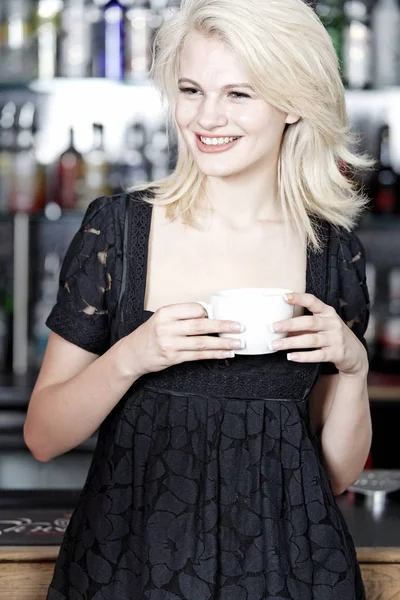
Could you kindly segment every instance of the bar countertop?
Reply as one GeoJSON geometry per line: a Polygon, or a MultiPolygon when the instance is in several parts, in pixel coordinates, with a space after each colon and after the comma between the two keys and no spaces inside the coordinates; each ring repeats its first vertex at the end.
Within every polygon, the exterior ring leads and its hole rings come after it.
{"type": "MultiPolygon", "coordinates": [[[[45,553],[55,554],[47,548],[52,545],[56,550],[61,541],[70,516],[78,498],[79,492],[47,492],[20,493],[14,497],[10,492],[6,498],[0,494],[0,556],[4,557],[10,549],[19,547],[22,552],[32,552],[33,547],[41,546],[45,553]]],[[[386,553],[393,557],[395,553],[400,561],[400,492],[392,493],[382,499],[351,492],[347,492],[336,499],[338,505],[344,516],[355,543],[359,557],[365,560],[374,552],[386,553]]]]}

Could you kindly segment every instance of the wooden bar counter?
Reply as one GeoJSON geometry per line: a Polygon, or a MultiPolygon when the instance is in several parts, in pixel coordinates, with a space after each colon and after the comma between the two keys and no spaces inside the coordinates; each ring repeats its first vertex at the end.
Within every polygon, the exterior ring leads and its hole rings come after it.
{"type": "MultiPolygon", "coordinates": [[[[31,517],[32,510],[26,510],[30,515],[30,523],[23,522],[15,516],[15,510],[1,508],[0,513],[0,524],[2,535],[0,535],[0,600],[45,600],[47,590],[53,571],[59,548],[59,542],[62,535],[60,524],[64,522],[66,512],[59,509],[60,519],[55,518],[56,511],[52,510],[46,521],[31,517]],[[11,545],[7,532],[10,527],[20,531],[24,527],[29,537],[29,545],[11,545]],[[31,539],[35,536],[42,537],[36,546],[31,539]],[[44,545],[46,537],[50,538],[49,545],[44,545]],[[6,545],[2,545],[2,538],[8,540],[6,545]],[[7,519],[9,525],[4,536],[7,519]]],[[[392,493],[383,503],[367,501],[363,496],[347,493],[337,499],[356,544],[358,559],[360,563],[368,600],[400,600],[400,498],[392,493]]]]}

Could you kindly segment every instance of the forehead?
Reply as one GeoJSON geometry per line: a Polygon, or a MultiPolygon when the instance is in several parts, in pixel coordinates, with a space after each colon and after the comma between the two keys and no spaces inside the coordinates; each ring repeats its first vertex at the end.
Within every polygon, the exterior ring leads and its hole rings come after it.
{"type": "Polygon", "coordinates": [[[187,37],[181,52],[179,70],[179,77],[185,77],[195,79],[200,83],[209,84],[225,85],[237,81],[248,81],[246,75],[232,51],[219,39],[215,37],[207,37],[197,32],[191,32],[187,37]]]}

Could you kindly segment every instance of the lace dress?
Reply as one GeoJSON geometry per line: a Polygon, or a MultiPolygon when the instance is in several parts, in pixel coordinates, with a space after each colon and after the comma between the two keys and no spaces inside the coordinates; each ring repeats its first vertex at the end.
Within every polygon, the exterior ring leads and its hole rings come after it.
{"type": "MultiPolygon", "coordinates": [[[[307,399],[319,373],[335,373],[333,364],[300,364],[287,361],[285,351],[263,356],[240,356],[224,361],[212,360],[187,363],[139,378],[103,422],[87,479],[65,535],[47,598],[53,600],[358,600],[365,598],[353,542],[330,488],[318,439],[310,430],[307,399]]],[[[151,209],[138,194],[99,198],[91,204],[63,262],[57,301],[47,321],[48,327],[77,346],[100,355],[152,316],[143,309],[151,209]]],[[[306,290],[335,307],[362,342],[369,315],[363,249],[356,235],[320,223],[327,244],[322,252],[308,252],[306,290]]]]}

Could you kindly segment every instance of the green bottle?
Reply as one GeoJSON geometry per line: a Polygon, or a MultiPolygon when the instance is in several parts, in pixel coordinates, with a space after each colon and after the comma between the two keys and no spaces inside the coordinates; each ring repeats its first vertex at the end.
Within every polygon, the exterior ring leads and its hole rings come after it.
{"type": "Polygon", "coordinates": [[[343,64],[343,51],[346,20],[343,8],[343,0],[318,0],[315,9],[316,13],[327,30],[331,38],[337,54],[341,69],[343,64]]]}

